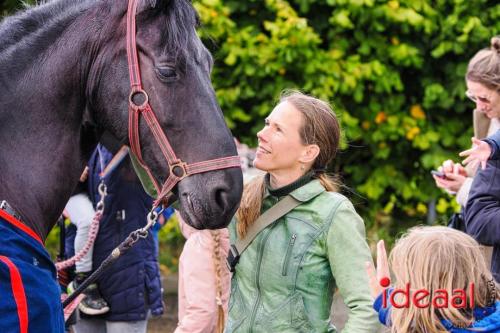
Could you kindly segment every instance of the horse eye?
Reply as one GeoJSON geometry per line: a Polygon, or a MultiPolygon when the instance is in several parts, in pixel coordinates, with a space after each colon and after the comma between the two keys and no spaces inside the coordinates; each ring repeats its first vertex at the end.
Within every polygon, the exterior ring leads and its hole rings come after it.
{"type": "Polygon", "coordinates": [[[156,71],[160,79],[166,82],[171,82],[175,81],[179,78],[176,71],[174,67],[166,66],[163,67],[158,67],[157,66],[156,71]]]}

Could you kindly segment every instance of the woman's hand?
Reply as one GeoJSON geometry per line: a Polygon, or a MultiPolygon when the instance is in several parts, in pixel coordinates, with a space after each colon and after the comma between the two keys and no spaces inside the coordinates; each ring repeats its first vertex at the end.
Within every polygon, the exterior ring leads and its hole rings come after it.
{"type": "Polygon", "coordinates": [[[458,192],[465,181],[467,177],[457,174],[449,173],[451,174],[445,173],[445,178],[437,177],[438,176],[433,176],[435,180],[436,184],[439,188],[445,189],[448,193],[452,194],[456,194],[458,192]]]}
{"type": "Polygon", "coordinates": [[[436,186],[445,190],[451,194],[456,194],[459,190],[465,181],[467,177],[467,173],[464,167],[458,163],[454,163],[454,162],[450,160],[443,162],[442,166],[437,169],[445,174],[445,177],[432,176],[436,182],[436,186]]]}
{"type": "Polygon", "coordinates": [[[389,268],[385,246],[384,241],[380,240],[377,244],[377,267],[375,268],[372,262],[368,261],[364,264],[369,278],[369,283],[372,297],[375,299],[390,285],[390,275],[389,268]]]}
{"type": "Polygon", "coordinates": [[[473,147],[458,154],[462,157],[467,156],[467,158],[461,162],[465,165],[471,163],[480,163],[483,170],[486,166],[487,162],[491,155],[491,148],[489,144],[484,141],[479,140],[473,137],[472,139],[473,147]]]}

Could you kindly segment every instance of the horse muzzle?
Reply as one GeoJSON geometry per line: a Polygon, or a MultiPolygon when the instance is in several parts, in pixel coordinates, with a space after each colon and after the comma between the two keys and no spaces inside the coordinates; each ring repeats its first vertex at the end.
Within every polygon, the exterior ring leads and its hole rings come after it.
{"type": "Polygon", "coordinates": [[[226,227],[230,222],[239,206],[243,185],[243,181],[241,169],[235,168],[222,170],[212,171],[185,178],[178,185],[178,196],[181,214],[188,224],[197,229],[218,229],[226,227]]]}

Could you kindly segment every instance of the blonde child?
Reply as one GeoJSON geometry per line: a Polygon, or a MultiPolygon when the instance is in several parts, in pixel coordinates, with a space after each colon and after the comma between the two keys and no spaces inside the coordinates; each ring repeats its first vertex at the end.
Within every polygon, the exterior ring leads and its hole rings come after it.
{"type": "Polygon", "coordinates": [[[397,241],[391,253],[389,262],[392,269],[394,280],[391,287],[388,261],[383,241],[377,243],[377,269],[370,263],[366,263],[373,297],[375,298],[374,307],[379,314],[380,321],[391,328],[391,333],[452,332],[456,333],[475,332],[485,332],[489,333],[500,332],[500,306],[498,289],[482,255],[479,244],[471,237],[464,233],[450,228],[438,226],[434,227],[415,227],[397,241]]]}

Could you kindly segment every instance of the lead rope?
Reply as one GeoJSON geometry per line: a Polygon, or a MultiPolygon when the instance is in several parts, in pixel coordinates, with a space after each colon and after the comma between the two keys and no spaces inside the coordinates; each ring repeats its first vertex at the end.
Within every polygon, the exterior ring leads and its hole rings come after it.
{"type": "Polygon", "coordinates": [[[114,249],[111,253],[91,275],[71,294],[63,301],[63,307],[66,307],[80,294],[91,284],[97,280],[111,264],[113,264],[119,257],[125,253],[138,241],[142,238],[147,238],[150,228],[155,224],[158,217],[163,211],[163,207],[159,212],[156,211],[157,207],[153,206],[147,217],[147,224],[142,228],[140,228],[130,233],[128,237],[114,249]]]}
{"type": "Polygon", "coordinates": [[[128,146],[122,146],[109,162],[106,166],[102,157],[103,156],[100,143],[97,147],[101,173],[99,173],[100,181],[98,188],[100,199],[96,206],[96,211],[89,228],[88,237],[82,249],[72,257],[64,261],[55,264],[57,270],[59,271],[73,266],[76,262],[81,260],[88,252],[92,248],[98,233],[101,219],[103,215],[105,204],[105,198],[107,195],[107,187],[104,182],[104,179],[116,169],[128,154],[129,150],[128,146]]]}
{"type": "Polygon", "coordinates": [[[101,199],[96,206],[96,211],[90,226],[87,240],[82,249],[76,254],[72,257],[64,261],[59,262],[55,264],[57,271],[60,271],[67,268],[73,266],[76,262],[81,260],[88,252],[93,245],[97,236],[99,230],[100,222],[102,218],[105,206],[104,201],[107,194],[107,187],[102,180],[98,187],[99,194],[101,199]]]}

